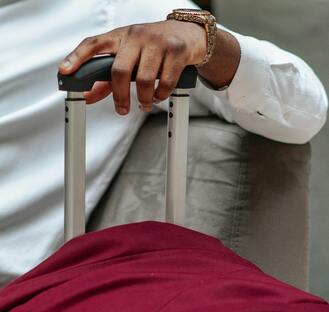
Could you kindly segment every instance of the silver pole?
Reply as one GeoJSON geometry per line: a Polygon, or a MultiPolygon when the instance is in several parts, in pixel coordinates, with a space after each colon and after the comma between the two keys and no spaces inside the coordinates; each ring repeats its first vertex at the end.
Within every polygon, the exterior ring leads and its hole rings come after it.
{"type": "Polygon", "coordinates": [[[166,221],[172,223],[180,225],[185,225],[186,190],[187,174],[187,158],[188,136],[189,108],[189,90],[185,89],[175,89],[169,98],[168,121],[167,144],[167,158],[166,181],[166,221]]]}
{"type": "Polygon", "coordinates": [[[64,232],[64,239],[67,241],[74,237],[85,233],[85,151],[86,108],[86,103],[82,92],[68,92],[65,102],[65,199],[64,232]]]}

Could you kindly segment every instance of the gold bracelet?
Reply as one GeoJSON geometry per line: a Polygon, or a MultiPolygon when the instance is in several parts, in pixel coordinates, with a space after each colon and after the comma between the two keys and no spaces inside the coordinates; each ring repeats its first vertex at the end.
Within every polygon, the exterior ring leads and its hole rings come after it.
{"type": "Polygon", "coordinates": [[[217,27],[215,18],[209,11],[196,9],[175,9],[172,13],[168,14],[167,19],[168,20],[172,19],[180,21],[191,22],[197,23],[203,25],[204,25],[206,31],[207,39],[207,53],[205,57],[201,63],[194,65],[198,68],[208,63],[215,49],[217,36],[217,27]]]}

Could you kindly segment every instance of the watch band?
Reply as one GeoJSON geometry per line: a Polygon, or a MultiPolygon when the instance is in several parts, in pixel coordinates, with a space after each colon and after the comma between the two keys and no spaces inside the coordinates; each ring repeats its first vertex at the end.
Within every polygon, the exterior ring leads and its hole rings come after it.
{"type": "Polygon", "coordinates": [[[216,43],[216,39],[217,27],[215,18],[209,11],[196,9],[176,9],[171,13],[167,15],[167,20],[173,19],[179,21],[192,22],[204,25],[206,31],[207,39],[207,53],[205,57],[201,63],[195,65],[196,67],[200,67],[208,63],[215,49],[216,43]]]}

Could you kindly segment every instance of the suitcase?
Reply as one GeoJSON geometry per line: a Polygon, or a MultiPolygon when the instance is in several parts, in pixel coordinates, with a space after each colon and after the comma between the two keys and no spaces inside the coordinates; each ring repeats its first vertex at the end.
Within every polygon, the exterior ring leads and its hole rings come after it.
{"type": "MultiPolygon", "coordinates": [[[[143,222],[124,226],[117,226],[82,237],[66,245],[31,271],[22,276],[0,291],[0,311],[18,310],[23,311],[156,311],[261,311],[329,311],[329,305],[319,298],[301,291],[265,274],[253,264],[241,258],[223,245],[216,239],[200,233],[165,223],[149,222],[143,222]],[[113,248],[99,248],[101,242],[106,246],[113,244],[113,248]],[[132,238],[139,235],[136,249],[136,241],[132,238]]],[[[86,85],[73,77],[59,77],[60,88],[66,89],[64,79],[67,79],[66,119],[65,140],[65,238],[68,240],[83,233],[85,228],[84,209],[85,185],[85,103],[82,92],[86,85]]],[[[167,171],[166,186],[166,221],[172,223],[184,223],[185,207],[187,142],[188,110],[188,85],[193,87],[193,83],[187,85],[179,84],[170,98],[168,117],[167,171]]],[[[103,69],[93,71],[95,64],[106,61],[92,60],[87,66],[85,78],[96,77],[103,69]]],[[[195,84],[196,74],[193,69],[191,76],[195,84]]],[[[104,70],[108,80],[108,63],[104,70]]],[[[181,80],[185,83],[185,71],[181,80]]]]}
{"type": "MultiPolygon", "coordinates": [[[[111,70],[114,60],[113,56],[100,56],[92,59],[81,66],[77,71],[70,75],[63,75],[58,72],[58,82],[59,90],[67,91],[67,97],[65,101],[65,172],[64,239],[67,241],[85,232],[85,167],[86,161],[85,157],[86,137],[86,105],[83,92],[91,90],[93,85],[97,81],[111,81],[111,70]]],[[[169,99],[167,133],[167,151],[165,196],[166,222],[172,223],[184,226],[185,220],[185,215],[187,156],[189,110],[189,91],[196,86],[197,72],[195,66],[187,66],[182,73],[174,90],[169,99]]],[[[135,68],[131,81],[135,81],[137,70],[135,68]]]]}

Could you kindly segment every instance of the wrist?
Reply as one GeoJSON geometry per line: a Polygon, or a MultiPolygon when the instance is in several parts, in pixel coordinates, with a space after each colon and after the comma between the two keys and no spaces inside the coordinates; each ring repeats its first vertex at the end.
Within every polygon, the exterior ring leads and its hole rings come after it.
{"type": "Polygon", "coordinates": [[[240,62],[241,52],[239,43],[237,39],[231,34],[221,29],[217,29],[216,36],[216,45],[213,54],[209,60],[209,62],[201,67],[197,68],[199,75],[207,81],[215,89],[220,89],[230,84],[234,77],[240,62]]]}
{"type": "Polygon", "coordinates": [[[189,22],[195,23],[203,26],[206,33],[206,54],[204,58],[201,62],[194,64],[196,67],[200,67],[206,64],[209,60],[213,53],[216,43],[216,34],[217,26],[215,17],[208,11],[204,10],[196,9],[176,9],[171,12],[173,13],[168,14],[167,19],[172,19],[180,21],[189,22]]]}
{"type": "Polygon", "coordinates": [[[206,32],[203,26],[199,24],[191,22],[180,21],[176,20],[166,20],[165,23],[171,24],[170,28],[172,29],[172,34],[180,38],[185,42],[186,46],[187,57],[186,62],[187,65],[193,65],[201,63],[205,57],[207,53],[207,37],[206,32]]]}
{"type": "Polygon", "coordinates": [[[201,64],[206,57],[207,55],[207,34],[203,25],[191,22],[188,22],[189,27],[191,30],[190,34],[193,34],[193,38],[191,44],[191,54],[189,62],[189,65],[201,64]]]}

